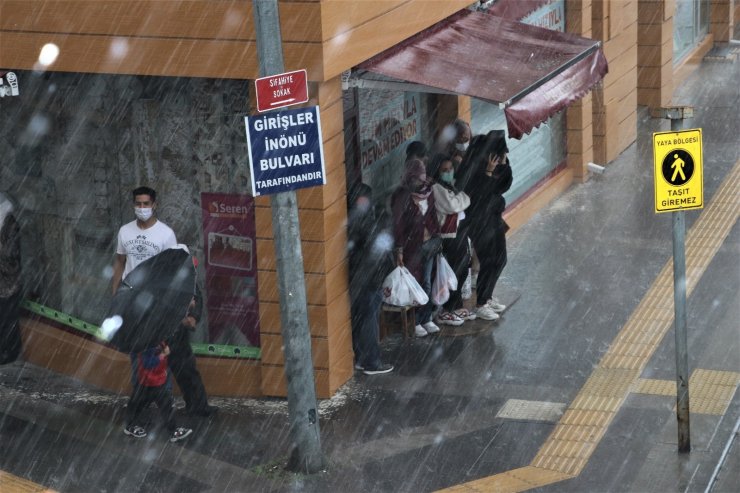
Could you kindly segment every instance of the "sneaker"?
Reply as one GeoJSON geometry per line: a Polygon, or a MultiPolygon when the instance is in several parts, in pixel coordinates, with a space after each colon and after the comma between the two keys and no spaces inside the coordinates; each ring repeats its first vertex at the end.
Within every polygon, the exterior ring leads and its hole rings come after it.
{"type": "Polygon", "coordinates": [[[191,434],[193,430],[192,429],[179,427],[172,434],[170,438],[170,442],[176,442],[181,440],[185,438],[191,434]]]}
{"type": "Polygon", "coordinates": [[[136,438],[143,438],[147,436],[147,431],[142,427],[134,425],[129,425],[124,428],[124,433],[129,436],[132,436],[136,438]]]}
{"type": "Polygon", "coordinates": [[[478,318],[485,320],[491,320],[491,321],[499,319],[499,315],[488,305],[482,305],[484,306],[477,307],[475,311],[478,318]]]}
{"type": "Polygon", "coordinates": [[[506,305],[501,304],[498,299],[498,298],[493,297],[485,304],[488,306],[492,308],[495,312],[499,313],[503,312],[506,308],[506,305]]]}
{"type": "Polygon", "coordinates": [[[437,318],[437,322],[441,324],[453,326],[457,326],[461,325],[465,321],[456,314],[457,313],[451,312],[443,311],[438,314],[437,318]]]}
{"type": "Polygon", "coordinates": [[[430,320],[422,325],[423,329],[425,329],[428,334],[432,334],[436,333],[440,331],[439,327],[432,321],[430,320]]]}
{"type": "Polygon", "coordinates": [[[394,368],[391,364],[382,363],[374,368],[369,368],[363,369],[363,373],[367,375],[372,375],[383,374],[391,372],[394,368]]]}
{"type": "Polygon", "coordinates": [[[422,325],[416,325],[415,328],[415,336],[418,337],[424,337],[428,335],[428,333],[422,325]]]}
{"type": "Polygon", "coordinates": [[[469,320],[475,320],[476,318],[476,313],[473,311],[469,310],[465,308],[460,308],[462,309],[455,310],[454,313],[455,315],[464,321],[469,320]]]}

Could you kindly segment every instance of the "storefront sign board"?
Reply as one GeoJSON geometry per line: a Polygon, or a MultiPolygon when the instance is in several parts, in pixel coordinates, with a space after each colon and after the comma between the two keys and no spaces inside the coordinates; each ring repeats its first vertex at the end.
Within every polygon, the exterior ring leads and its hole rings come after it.
{"type": "Polygon", "coordinates": [[[702,136],[701,129],[690,129],[677,132],[659,132],[653,134],[655,200],[655,213],[703,208],[702,136]]]}
{"type": "Polygon", "coordinates": [[[261,78],[255,80],[255,91],[258,111],[263,112],[293,105],[304,103],[308,101],[307,77],[306,69],[300,70],[273,75],[261,78]]]}
{"type": "Polygon", "coordinates": [[[205,288],[208,323],[209,342],[213,343],[242,345],[256,347],[260,346],[256,248],[256,233],[253,197],[246,194],[227,194],[202,192],[201,196],[205,265],[205,288]]]}
{"type": "Polygon", "coordinates": [[[318,106],[280,111],[259,115],[245,117],[246,132],[251,168],[251,179],[253,195],[266,195],[326,184],[326,177],[323,153],[323,145],[320,122],[320,114],[318,106]]]}

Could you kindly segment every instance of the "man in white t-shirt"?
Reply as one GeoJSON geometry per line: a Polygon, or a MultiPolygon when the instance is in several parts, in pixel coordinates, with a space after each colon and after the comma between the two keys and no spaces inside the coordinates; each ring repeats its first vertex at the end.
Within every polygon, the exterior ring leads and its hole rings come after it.
{"type": "Polygon", "coordinates": [[[122,280],[139,264],[166,249],[176,246],[177,242],[175,234],[171,228],[156,218],[155,212],[157,207],[155,190],[148,187],[139,187],[133,191],[133,201],[136,220],[126,224],[121,227],[118,234],[116,252],[113,268],[112,291],[114,295],[122,280]]]}
{"type": "MultiPolygon", "coordinates": [[[[157,207],[155,190],[148,187],[140,187],[133,190],[135,220],[122,226],[119,231],[113,268],[112,291],[115,294],[122,280],[140,263],[156,255],[164,250],[178,246],[175,234],[172,229],[156,218],[155,213],[157,207]]],[[[217,411],[216,407],[209,405],[207,396],[201,376],[196,367],[196,360],[190,345],[189,331],[194,329],[200,316],[200,291],[194,297],[195,310],[190,310],[187,315],[181,322],[174,336],[168,341],[171,352],[168,361],[171,370],[183,394],[186,405],[186,411],[190,414],[198,416],[211,416],[217,411]]],[[[132,386],[135,382],[133,375],[136,369],[132,358],[132,386]]]]}

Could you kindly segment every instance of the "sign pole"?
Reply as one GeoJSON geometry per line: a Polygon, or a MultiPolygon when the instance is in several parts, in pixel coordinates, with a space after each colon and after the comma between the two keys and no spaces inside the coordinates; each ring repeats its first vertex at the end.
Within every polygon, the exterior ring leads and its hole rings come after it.
{"type": "MultiPolygon", "coordinates": [[[[686,307],[685,227],[685,215],[684,210],[672,211],[673,240],[674,297],[675,345],[677,398],[678,451],[682,453],[689,452],[691,448],[690,443],[689,382],[688,377],[687,324],[686,307]]],[[[678,132],[683,129],[683,112],[681,112],[680,117],[671,119],[671,131],[678,132]]]]}
{"type": "MultiPolygon", "coordinates": [[[[291,448],[287,466],[288,470],[306,473],[314,473],[324,469],[324,459],[321,449],[310,335],[308,321],[303,260],[300,238],[296,191],[289,191],[271,195],[272,222],[277,262],[278,288],[280,300],[281,328],[284,346],[286,380],[290,426],[289,433],[291,448]]],[[[267,76],[284,72],[284,66],[277,0],[253,0],[254,17],[259,55],[260,76],[267,76]]]]}

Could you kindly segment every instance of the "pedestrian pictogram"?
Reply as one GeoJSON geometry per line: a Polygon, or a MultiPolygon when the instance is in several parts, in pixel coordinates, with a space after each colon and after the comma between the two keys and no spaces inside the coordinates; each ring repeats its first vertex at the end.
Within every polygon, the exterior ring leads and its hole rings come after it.
{"type": "Polygon", "coordinates": [[[661,132],[653,134],[655,177],[655,212],[663,212],[699,208],[703,207],[702,145],[701,136],[701,128],[675,132],[661,132]]]}
{"type": "Polygon", "coordinates": [[[682,149],[678,149],[674,152],[670,152],[664,159],[662,165],[662,173],[663,177],[670,185],[677,186],[683,185],[689,181],[693,175],[694,167],[693,157],[686,151],[682,149]]]}

